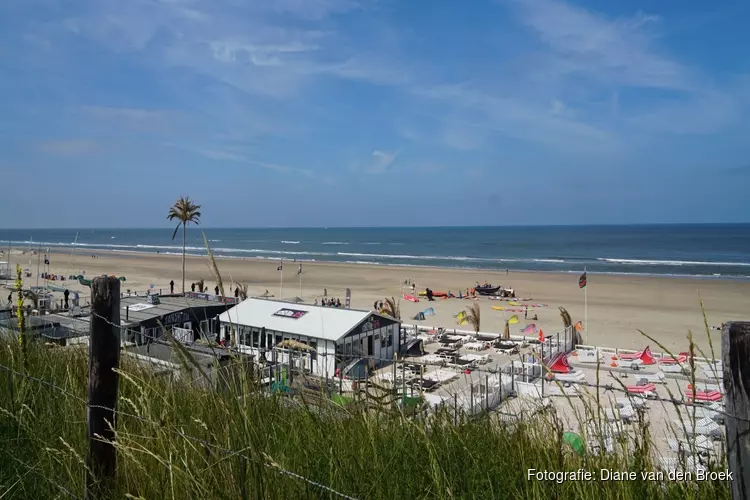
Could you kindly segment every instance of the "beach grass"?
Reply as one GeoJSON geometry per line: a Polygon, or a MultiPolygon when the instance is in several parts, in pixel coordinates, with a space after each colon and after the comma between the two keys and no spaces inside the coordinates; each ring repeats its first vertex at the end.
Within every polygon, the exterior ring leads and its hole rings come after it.
{"type": "MultiPolygon", "coordinates": [[[[654,471],[647,438],[640,445],[602,456],[578,456],[563,441],[560,425],[552,414],[541,412],[513,425],[502,424],[492,413],[456,421],[445,411],[429,419],[408,419],[398,411],[363,411],[356,405],[341,406],[320,400],[315,407],[297,398],[265,393],[247,371],[236,372],[226,387],[212,391],[197,388],[189,380],[157,375],[153,370],[124,357],[121,367],[116,441],[118,465],[115,498],[173,499],[204,498],[338,498],[330,492],[282,471],[288,471],[352,497],[365,499],[534,498],[728,498],[727,483],[656,481],[529,481],[527,469],[542,471],[573,471],[581,468],[598,473],[602,469],[641,473],[654,471]]],[[[83,497],[86,445],[87,350],[78,348],[51,348],[31,341],[24,356],[17,341],[0,343],[0,364],[10,368],[0,373],[0,495],[4,498],[52,498],[83,497]],[[54,382],[54,388],[40,381],[54,382]]]]}

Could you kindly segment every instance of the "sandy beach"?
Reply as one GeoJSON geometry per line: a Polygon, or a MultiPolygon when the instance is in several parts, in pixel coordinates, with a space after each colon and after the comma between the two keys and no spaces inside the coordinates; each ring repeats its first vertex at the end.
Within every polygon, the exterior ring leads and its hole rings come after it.
{"type": "MultiPolygon", "coordinates": [[[[250,295],[260,295],[267,291],[277,297],[293,298],[300,295],[309,304],[325,294],[344,300],[346,287],[352,290],[352,307],[370,309],[374,301],[393,296],[399,298],[404,281],[409,279],[416,283],[418,290],[449,291],[456,294],[479,281],[515,288],[518,298],[532,298],[532,302],[548,305],[529,311],[529,319],[535,314],[539,317],[534,323],[549,335],[561,328],[558,306],[566,307],[575,321],[584,320],[584,291],[578,287],[578,275],[569,274],[518,272],[492,272],[449,268],[393,267],[373,265],[304,262],[301,289],[297,262],[284,261],[282,292],[280,284],[279,261],[251,259],[216,259],[228,294],[235,283],[248,283],[250,295]]],[[[688,332],[692,331],[699,347],[709,349],[700,304],[702,299],[710,326],[731,320],[747,320],[750,313],[750,282],[724,280],[588,275],[588,343],[619,348],[641,348],[650,342],[637,331],[642,330],[672,350],[686,350],[688,332]]],[[[174,280],[176,292],[181,290],[181,256],[101,251],[94,254],[51,253],[50,273],[67,275],[84,273],[88,278],[107,273],[127,277],[121,288],[144,295],[149,287],[168,293],[170,280],[174,280]]],[[[453,315],[469,306],[470,300],[449,299],[430,302],[423,299],[418,303],[400,300],[402,317],[406,323],[418,312],[432,306],[436,313],[420,323],[427,325],[469,329],[457,325],[453,315]]],[[[502,306],[502,302],[481,298],[482,331],[501,332],[507,318],[516,313],[493,310],[491,306],[502,306]]],[[[206,257],[187,257],[186,288],[202,277],[211,292],[216,282],[206,257]]],[[[21,255],[22,249],[13,249],[10,261],[14,268],[16,263],[32,271],[34,277],[25,279],[25,286],[36,285],[37,256],[21,255]]],[[[75,281],[50,283],[80,291],[84,302],[89,292],[75,281]]],[[[520,323],[512,327],[514,332],[532,321],[525,321],[521,312],[520,323]]],[[[713,332],[714,348],[719,349],[719,332],[713,332]]]]}

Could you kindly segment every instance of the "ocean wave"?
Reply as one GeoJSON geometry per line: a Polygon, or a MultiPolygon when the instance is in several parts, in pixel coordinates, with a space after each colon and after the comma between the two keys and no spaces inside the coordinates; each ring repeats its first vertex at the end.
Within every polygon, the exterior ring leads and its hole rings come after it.
{"type": "Polygon", "coordinates": [[[297,241],[292,241],[282,240],[281,243],[284,244],[298,244],[301,242],[297,241]]]}
{"type": "Polygon", "coordinates": [[[346,242],[330,241],[332,242],[323,242],[320,244],[325,245],[347,245],[350,243],[346,242]]]}
{"type": "Polygon", "coordinates": [[[638,265],[650,265],[673,266],[682,266],[686,265],[693,266],[733,266],[750,267],[750,263],[738,262],[702,261],[688,261],[666,260],[649,260],[631,259],[609,258],[597,258],[597,261],[619,264],[638,265]]]}

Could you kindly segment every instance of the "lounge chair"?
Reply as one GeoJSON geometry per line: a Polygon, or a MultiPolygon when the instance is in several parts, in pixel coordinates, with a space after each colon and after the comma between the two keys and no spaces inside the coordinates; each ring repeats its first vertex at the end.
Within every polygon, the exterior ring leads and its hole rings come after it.
{"type": "Polygon", "coordinates": [[[665,374],[661,372],[655,373],[639,373],[634,376],[639,382],[657,384],[662,384],[666,383],[666,378],[665,374]]]}
{"type": "Polygon", "coordinates": [[[689,456],[693,454],[693,449],[697,453],[709,453],[714,451],[713,442],[706,435],[697,435],[694,440],[680,439],[668,438],[667,441],[668,445],[673,452],[678,453],[682,452],[689,456]]]}
{"type": "Polygon", "coordinates": [[[688,401],[692,401],[717,402],[721,401],[724,398],[720,391],[699,391],[694,394],[693,395],[692,391],[687,394],[688,401]]]}
{"type": "Polygon", "coordinates": [[[652,365],[656,363],[656,360],[651,353],[650,346],[647,346],[642,352],[636,353],[622,354],[618,356],[620,360],[627,361],[634,361],[639,360],[645,365],[652,365]]]}
{"type": "Polygon", "coordinates": [[[586,376],[584,372],[579,370],[566,373],[554,373],[554,379],[563,382],[582,382],[586,380],[586,376]]]}
{"type": "Polygon", "coordinates": [[[716,422],[709,418],[702,418],[704,419],[696,420],[694,425],[689,419],[681,421],[678,419],[673,420],[673,426],[675,430],[686,432],[689,436],[696,436],[700,435],[716,437],[722,437],[720,426],[716,422]]]}

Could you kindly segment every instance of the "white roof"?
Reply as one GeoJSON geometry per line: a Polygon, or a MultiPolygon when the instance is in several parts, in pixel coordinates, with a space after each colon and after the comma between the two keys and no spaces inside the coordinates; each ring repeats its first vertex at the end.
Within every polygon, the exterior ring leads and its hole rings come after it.
{"type": "Polygon", "coordinates": [[[264,327],[270,330],[332,341],[336,341],[343,337],[363,321],[371,315],[387,318],[371,311],[308,305],[276,300],[249,298],[218,316],[221,322],[260,328],[264,327]],[[297,318],[285,317],[278,314],[281,310],[294,311],[304,311],[303,315],[297,318]]]}

